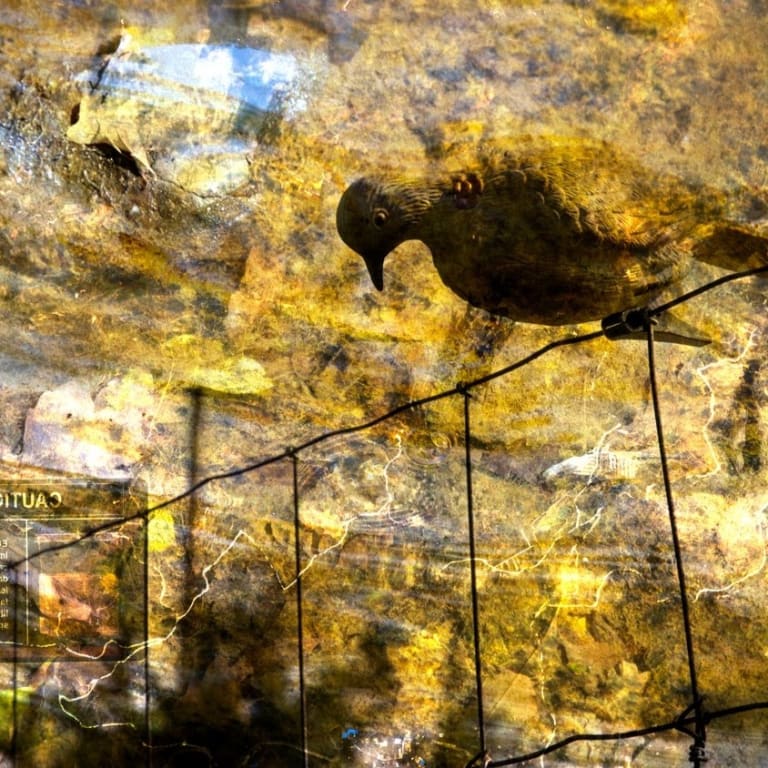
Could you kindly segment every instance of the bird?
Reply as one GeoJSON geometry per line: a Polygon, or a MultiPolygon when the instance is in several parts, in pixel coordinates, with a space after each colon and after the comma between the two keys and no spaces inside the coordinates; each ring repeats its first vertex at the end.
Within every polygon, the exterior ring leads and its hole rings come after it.
{"type": "MultiPolygon", "coordinates": [[[[336,224],[340,238],[363,258],[375,289],[384,290],[384,261],[403,241],[418,240],[428,246],[441,281],[463,300],[494,315],[521,322],[553,326],[597,320],[617,312],[647,306],[682,279],[696,259],[732,269],[768,264],[767,239],[732,214],[733,205],[724,192],[685,182],[673,175],[649,170],[642,162],[607,142],[580,137],[530,136],[467,143],[433,162],[421,178],[390,174],[362,176],[345,189],[337,206],[336,224]]],[[[765,198],[753,198],[753,218],[766,212],[765,198]]]]}

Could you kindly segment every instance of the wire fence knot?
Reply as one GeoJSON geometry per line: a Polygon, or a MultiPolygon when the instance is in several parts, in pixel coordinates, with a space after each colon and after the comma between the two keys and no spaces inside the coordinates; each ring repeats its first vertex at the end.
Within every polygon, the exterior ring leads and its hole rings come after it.
{"type": "Polygon", "coordinates": [[[470,393],[471,385],[469,382],[463,381],[458,381],[455,386],[455,391],[459,394],[465,397],[471,397],[471,391],[470,393]]]}
{"type": "Polygon", "coordinates": [[[651,324],[655,324],[657,320],[651,313],[649,307],[643,307],[617,312],[602,319],[601,325],[606,338],[613,340],[631,338],[640,333],[645,333],[651,324]]]}
{"type": "Polygon", "coordinates": [[[709,762],[704,743],[697,741],[690,746],[689,753],[689,760],[694,766],[698,766],[702,763],[709,762]]]}

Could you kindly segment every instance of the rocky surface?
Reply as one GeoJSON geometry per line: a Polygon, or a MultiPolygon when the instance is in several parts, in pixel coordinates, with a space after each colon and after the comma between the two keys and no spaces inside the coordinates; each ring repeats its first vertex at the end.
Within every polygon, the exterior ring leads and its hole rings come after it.
{"type": "MultiPolygon", "coordinates": [[[[143,3],[120,16],[112,5],[6,3],[0,13],[0,302],[2,496],[44,475],[64,490],[74,478],[111,479],[128,490],[113,503],[129,516],[163,503],[149,518],[77,541],[105,501],[80,502],[78,526],[48,516],[35,546],[65,542],[65,559],[39,557],[28,583],[13,575],[43,633],[13,664],[8,629],[2,637],[1,748],[21,766],[95,766],[151,758],[151,765],[299,765],[293,460],[285,450],[501,368],[556,339],[596,328],[592,325],[554,329],[497,321],[467,307],[440,283],[423,246],[408,242],[389,260],[386,292],[372,293],[362,262],[339,242],[333,222],[339,195],[349,181],[368,170],[419,171],[451,141],[544,132],[609,139],[654,167],[744,198],[768,184],[768,137],[764,123],[768,35],[759,7],[747,2],[463,2],[388,4],[316,1],[230,5],[143,3]],[[189,53],[210,79],[205,87],[160,73],[156,51],[177,47],[184,75],[189,53]],[[239,51],[258,51],[244,68],[276,97],[246,109],[239,51]],[[263,76],[267,62],[296,65],[263,76]]],[[[472,390],[470,404],[478,583],[488,746],[495,758],[526,752],[574,733],[620,731],[672,720],[691,703],[679,601],[649,393],[644,343],[598,340],[553,350],[527,366],[472,390]]],[[[453,394],[367,428],[326,438],[295,453],[300,520],[308,742],[312,764],[463,766],[478,749],[469,586],[462,396],[453,394]]],[[[705,348],[664,345],[656,350],[661,399],[691,605],[701,690],[710,711],[765,698],[766,418],[764,282],[733,282],[680,308],[681,317],[715,341],[705,348]]],[[[689,739],[669,734],[624,742],[575,744],[551,760],[563,765],[683,765],[689,739]]],[[[764,713],[713,722],[709,745],[717,764],[758,764],[766,758],[764,713]]],[[[20,557],[21,523],[42,511],[23,509],[6,527],[8,560],[20,557]]],[[[756,204],[743,213],[757,233],[765,232],[767,213],[756,204]]],[[[702,264],[688,278],[687,288],[721,274],[702,264]]]]}

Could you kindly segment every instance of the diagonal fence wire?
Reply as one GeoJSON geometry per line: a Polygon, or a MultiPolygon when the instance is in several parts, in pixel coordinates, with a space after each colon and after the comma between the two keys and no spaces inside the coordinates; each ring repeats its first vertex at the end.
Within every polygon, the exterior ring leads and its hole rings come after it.
{"type": "MultiPolygon", "coordinates": [[[[466,767],[481,765],[485,768],[502,768],[503,766],[518,765],[530,762],[546,755],[558,752],[571,744],[590,741],[615,741],[631,739],[673,731],[681,731],[690,735],[688,726],[697,724],[697,715],[690,715],[690,708],[673,721],[637,729],[610,733],[592,733],[574,734],[534,751],[522,755],[494,760],[486,760],[480,764],[475,757],[466,767]]],[[[766,700],[703,713],[703,720],[706,724],[714,720],[763,709],[768,709],[768,700],[766,700]]]]}
{"type": "MultiPolygon", "coordinates": [[[[408,401],[372,419],[353,425],[323,432],[297,445],[263,459],[228,470],[207,475],[191,485],[179,494],[116,521],[111,521],[88,529],[75,541],[49,545],[8,564],[9,569],[21,565],[47,554],[69,548],[102,532],[111,530],[133,520],[145,519],[155,512],[186,500],[208,484],[248,474],[297,455],[316,445],[340,437],[368,430],[401,414],[466,392],[512,373],[556,349],[583,344],[606,336],[604,329],[592,332],[578,335],[562,337],[546,344],[528,355],[500,369],[421,398],[408,401]]],[[[644,317],[655,318],[674,307],[726,283],[761,274],[768,273],[768,266],[726,275],[703,285],[664,304],[644,312],[644,317]]]]}
{"type": "MultiPolygon", "coordinates": [[[[81,534],[77,540],[46,546],[7,565],[9,571],[16,571],[42,555],[66,549],[133,520],[146,520],[152,513],[194,496],[197,491],[211,483],[248,474],[286,459],[292,463],[295,550],[298,658],[300,697],[300,744],[305,768],[309,767],[307,700],[304,673],[303,606],[301,575],[302,571],[300,541],[300,498],[297,469],[300,454],[311,447],[332,439],[368,430],[401,414],[450,397],[463,397],[466,486],[472,605],[473,637],[479,742],[479,753],[467,763],[467,768],[491,768],[524,763],[564,748],[573,742],[618,740],[677,730],[693,738],[688,757],[695,768],[706,762],[706,725],[713,720],[768,707],[768,701],[754,702],[711,712],[705,710],[698,688],[694,648],[687,598],[684,567],[677,529],[657,389],[654,348],[656,343],[654,329],[657,319],[670,309],[729,282],[768,272],[767,266],[721,276],[660,306],[623,313],[611,319],[614,324],[609,330],[605,321],[601,330],[579,335],[563,337],[547,344],[525,357],[502,368],[426,397],[406,402],[366,422],[322,433],[280,453],[249,464],[203,477],[180,494],[126,517],[91,528],[81,534]],[[612,733],[575,734],[529,754],[493,760],[487,750],[483,704],[483,683],[479,623],[480,608],[477,588],[472,479],[470,408],[470,391],[521,368],[548,353],[562,347],[584,344],[599,338],[639,338],[639,332],[646,336],[651,391],[664,484],[672,534],[686,643],[692,704],[675,720],[641,729],[612,733]],[[616,326],[622,326],[626,336],[616,332],[616,326]]],[[[16,744],[16,688],[14,684],[12,746],[16,744]]],[[[14,614],[14,650],[17,646],[16,618],[14,614]]],[[[14,680],[18,658],[14,652],[14,680]]]]}

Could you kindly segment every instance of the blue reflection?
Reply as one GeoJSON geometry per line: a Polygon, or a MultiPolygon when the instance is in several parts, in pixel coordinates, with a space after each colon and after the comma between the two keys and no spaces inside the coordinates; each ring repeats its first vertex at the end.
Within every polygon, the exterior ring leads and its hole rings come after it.
{"type": "Polygon", "coordinates": [[[198,94],[208,101],[217,97],[236,100],[247,108],[264,111],[275,109],[299,78],[299,66],[294,55],[238,46],[184,44],[150,46],[138,52],[119,50],[104,71],[98,86],[123,90],[138,94],[145,94],[154,100],[161,99],[189,103],[198,94]]]}

